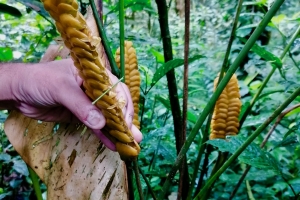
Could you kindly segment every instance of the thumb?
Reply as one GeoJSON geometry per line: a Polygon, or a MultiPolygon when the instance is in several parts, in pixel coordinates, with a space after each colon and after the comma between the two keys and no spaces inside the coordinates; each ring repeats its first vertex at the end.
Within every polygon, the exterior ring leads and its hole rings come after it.
{"type": "Polygon", "coordinates": [[[105,125],[106,121],[105,118],[100,110],[94,105],[92,103],[87,96],[81,89],[77,84],[75,81],[73,83],[69,82],[65,83],[60,89],[57,95],[57,99],[56,100],[61,104],[67,108],[83,123],[87,126],[92,129],[102,129],[105,125]]]}

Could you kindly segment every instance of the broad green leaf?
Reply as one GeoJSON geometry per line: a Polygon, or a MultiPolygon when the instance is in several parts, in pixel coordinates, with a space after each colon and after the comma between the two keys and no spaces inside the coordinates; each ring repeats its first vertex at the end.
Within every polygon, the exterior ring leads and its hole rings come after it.
{"type": "MultiPolygon", "coordinates": [[[[252,51],[258,55],[262,58],[267,61],[274,67],[278,68],[279,71],[283,79],[284,78],[285,80],[285,77],[282,71],[282,63],[281,59],[276,56],[270,52],[266,50],[262,47],[256,44],[255,43],[251,49],[251,51],[252,51]]],[[[245,43],[246,43],[246,39],[242,38],[240,38],[241,41],[245,43]]]]}
{"type": "Polygon", "coordinates": [[[278,68],[279,71],[283,79],[284,78],[285,80],[285,77],[282,71],[282,63],[281,59],[276,56],[270,52],[268,51],[256,44],[255,43],[251,49],[251,51],[255,52],[258,55],[262,58],[267,61],[274,67],[278,68]]]}
{"type": "Polygon", "coordinates": [[[11,156],[9,154],[5,153],[0,153],[0,161],[3,161],[1,162],[6,161],[10,161],[11,160],[11,156]]]}
{"type": "Polygon", "coordinates": [[[156,62],[159,63],[164,63],[165,62],[164,59],[164,55],[158,51],[154,50],[156,49],[151,48],[150,51],[155,57],[156,58],[156,62]]]}
{"type": "MultiPolygon", "coordinates": [[[[279,165],[273,156],[269,153],[262,150],[259,146],[254,143],[251,143],[238,158],[241,162],[245,163],[257,168],[262,169],[269,169],[273,171],[278,174],[280,173],[280,169],[279,165]]],[[[229,137],[231,138],[228,140],[218,139],[212,140],[208,140],[210,141],[206,142],[218,148],[220,151],[233,153],[243,144],[246,139],[241,137],[242,136],[237,136],[233,137],[229,137]]]]}
{"type": "Polygon", "coordinates": [[[187,111],[187,120],[195,124],[197,120],[198,119],[196,115],[189,111],[187,111]]]}
{"type": "MultiPolygon", "coordinates": [[[[184,60],[182,59],[174,59],[165,63],[160,67],[157,69],[153,77],[152,81],[151,86],[154,86],[162,77],[166,75],[166,73],[170,71],[170,70],[183,65],[184,64],[184,60]]],[[[204,57],[205,56],[199,55],[193,57],[188,59],[189,63],[193,62],[194,61],[204,57]]]]}
{"type": "Polygon", "coordinates": [[[0,61],[4,61],[5,62],[9,61],[13,59],[13,53],[11,48],[7,47],[0,47],[0,61]]]}
{"type": "Polygon", "coordinates": [[[19,17],[18,18],[22,16],[21,12],[17,9],[14,7],[10,6],[6,4],[0,3],[0,13],[6,13],[15,17],[19,17]]]}
{"type": "Polygon", "coordinates": [[[28,176],[29,174],[29,172],[27,166],[23,160],[14,160],[13,163],[14,163],[13,168],[14,170],[21,174],[25,176],[28,176]]]}

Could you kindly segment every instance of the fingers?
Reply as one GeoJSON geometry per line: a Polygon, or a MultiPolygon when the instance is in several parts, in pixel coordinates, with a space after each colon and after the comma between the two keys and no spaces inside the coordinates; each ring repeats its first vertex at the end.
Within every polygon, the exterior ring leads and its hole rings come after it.
{"type": "MultiPolygon", "coordinates": [[[[123,109],[122,110],[124,117],[125,120],[128,126],[128,128],[131,128],[132,124],[134,109],[132,100],[129,89],[128,88],[124,83],[118,83],[116,87],[115,91],[117,94],[117,99],[121,101],[121,100],[125,100],[125,105],[123,109]]],[[[111,72],[107,71],[108,74],[113,84],[117,83],[119,81],[111,72]]]]}
{"type": "Polygon", "coordinates": [[[98,130],[93,130],[93,131],[95,134],[102,142],[106,147],[113,151],[116,151],[116,147],[113,143],[113,142],[108,139],[101,131],[97,129],[98,130]]]}
{"type": "Polygon", "coordinates": [[[92,129],[102,129],[104,126],[106,121],[103,115],[99,109],[91,103],[87,96],[81,89],[77,84],[76,82],[69,81],[65,81],[61,86],[60,90],[57,92],[56,99],[58,102],[67,108],[82,122],[87,126],[92,129]]]}
{"type": "Polygon", "coordinates": [[[132,125],[131,130],[134,138],[136,142],[140,143],[142,141],[143,137],[143,136],[139,129],[134,125],[132,125]]]}

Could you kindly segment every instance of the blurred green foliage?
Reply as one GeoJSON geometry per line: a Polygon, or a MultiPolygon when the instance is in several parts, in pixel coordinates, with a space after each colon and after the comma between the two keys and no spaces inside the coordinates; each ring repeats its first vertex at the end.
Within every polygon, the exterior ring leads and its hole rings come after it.
{"type": "MultiPolygon", "coordinates": [[[[155,73],[164,63],[158,18],[154,1],[146,0],[126,0],[125,37],[133,42],[137,52],[142,83],[141,88],[140,116],[142,131],[145,136],[141,144],[142,149],[139,159],[139,164],[146,175],[155,193],[159,192],[176,157],[175,140],[171,115],[166,78],[161,78],[151,89],[151,84],[155,73]]],[[[300,36],[295,41],[285,58],[275,63],[270,62],[270,58],[279,57],[290,38],[300,24],[300,2],[295,0],[285,2],[278,14],[272,20],[257,42],[258,47],[250,52],[236,73],[239,80],[243,106],[247,106],[274,65],[281,65],[282,74],[277,70],[273,76],[246,120],[240,132],[241,140],[251,134],[286,98],[294,88],[299,87],[300,75],[300,36]],[[268,52],[267,59],[263,53],[268,52]]],[[[262,134],[220,178],[215,184],[211,194],[211,199],[228,199],[233,189],[237,183],[245,167],[243,162],[253,166],[246,178],[250,184],[252,193],[256,199],[291,199],[300,194],[300,146],[299,142],[300,132],[300,109],[296,109],[288,115],[283,118],[271,136],[264,149],[257,149],[268,130],[267,128],[262,134]],[[270,159],[267,163],[266,156],[270,159]]],[[[199,55],[205,56],[189,64],[188,134],[212,94],[213,86],[213,80],[221,67],[225,53],[235,12],[236,1],[231,0],[217,1],[200,1],[192,0],[190,34],[190,58],[199,55]]],[[[0,61],[25,62],[38,62],[50,43],[55,43],[54,38],[58,36],[50,20],[46,15],[42,16],[20,3],[26,1],[0,0],[0,3],[7,4],[21,11],[23,17],[17,18],[6,13],[0,13],[0,61]]],[[[0,200],[2,194],[15,195],[20,195],[25,198],[29,198],[28,185],[30,181],[27,174],[22,171],[16,169],[15,163],[21,162],[13,151],[2,130],[0,148],[3,152],[0,156],[0,161],[5,163],[1,166],[0,191],[0,200]],[[17,176],[19,178],[9,179],[3,178],[17,176]]],[[[243,45],[243,41],[248,38],[273,2],[272,0],[245,1],[232,47],[229,62],[233,62],[243,45]]],[[[176,1],[170,1],[169,16],[169,23],[172,40],[174,58],[183,59],[184,31],[184,20],[175,11],[176,1]]],[[[113,52],[119,47],[118,24],[118,0],[103,0],[104,24],[113,52]]],[[[190,177],[193,173],[194,163],[199,151],[202,134],[201,130],[187,153],[187,160],[190,177]]],[[[176,76],[180,101],[182,104],[183,72],[183,67],[176,67],[176,76]]],[[[208,178],[217,157],[217,149],[209,155],[208,173],[204,177],[204,181],[208,178]]],[[[242,183],[234,199],[247,199],[246,184],[242,183]]],[[[177,175],[170,190],[170,196],[176,196],[178,179],[177,175]]],[[[146,199],[152,199],[146,186],[142,178],[142,184],[146,199]]],[[[228,149],[228,144],[223,142],[214,146],[222,146],[231,152],[235,149],[228,149]]],[[[0,119],[1,125],[7,114],[1,112],[0,119]]],[[[82,0],[82,9],[88,5],[88,1],[82,0]]],[[[299,96],[293,104],[300,103],[299,96]]],[[[203,171],[200,166],[199,174],[203,171]]],[[[137,193],[134,198],[139,199],[137,193]]]]}

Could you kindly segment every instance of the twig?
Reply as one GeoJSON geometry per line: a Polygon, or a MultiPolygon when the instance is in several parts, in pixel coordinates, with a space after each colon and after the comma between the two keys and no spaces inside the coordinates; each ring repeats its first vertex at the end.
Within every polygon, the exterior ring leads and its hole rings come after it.
{"type": "Polygon", "coordinates": [[[288,180],[285,179],[283,175],[281,176],[283,179],[291,189],[295,197],[295,199],[297,199],[297,195],[298,196],[295,191],[294,189],[288,181],[288,180]]]}
{"type": "Polygon", "coordinates": [[[135,175],[137,188],[139,193],[140,200],[144,200],[143,193],[143,192],[140,179],[139,175],[139,171],[137,159],[138,158],[134,159],[133,163],[135,175]]]}
{"type": "Polygon", "coordinates": [[[156,195],[155,197],[154,191],[153,191],[149,182],[146,176],[143,172],[141,168],[139,167],[138,166],[139,171],[143,178],[148,188],[153,199],[153,200],[157,200],[156,195]]]}

